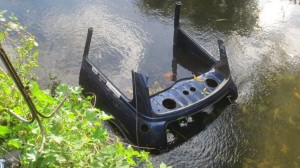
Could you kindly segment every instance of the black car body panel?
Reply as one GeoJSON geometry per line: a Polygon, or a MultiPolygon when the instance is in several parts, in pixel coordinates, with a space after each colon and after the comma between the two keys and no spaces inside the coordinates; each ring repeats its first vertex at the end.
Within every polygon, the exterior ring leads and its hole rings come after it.
{"type": "Polygon", "coordinates": [[[80,74],[79,83],[84,89],[84,93],[93,92],[97,97],[97,106],[114,116],[113,122],[130,141],[137,146],[151,148],[159,148],[167,146],[167,126],[171,123],[194,115],[212,106],[216,103],[228,98],[234,101],[238,96],[236,86],[232,80],[229,67],[225,48],[222,41],[218,40],[220,56],[219,61],[215,60],[206,50],[189,36],[179,25],[180,4],[176,4],[174,26],[174,37],[173,42],[174,50],[181,48],[186,51],[202,60],[201,64],[205,64],[207,71],[197,74],[192,77],[179,80],[174,83],[171,87],[167,88],[160,92],[150,96],[146,77],[139,73],[132,71],[133,94],[133,98],[131,101],[89,60],[88,55],[93,29],[89,27],[87,38],[80,74]]]}

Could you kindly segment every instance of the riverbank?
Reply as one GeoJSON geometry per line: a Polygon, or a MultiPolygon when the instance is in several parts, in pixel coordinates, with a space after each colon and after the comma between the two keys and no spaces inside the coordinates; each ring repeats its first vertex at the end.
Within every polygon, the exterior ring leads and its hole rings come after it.
{"type": "Polygon", "coordinates": [[[112,118],[97,108],[92,104],[94,97],[90,96],[86,98],[81,95],[82,88],[60,84],[50,89],[45,90],[41,90],[38,83],[35,81],[36,77],[33,71],[38,65],[38,44],[35,40],[34,36],[28,33],[13,14],[5,17],[5,11],[0,11],[0,37],[1,57],[4,62],[9,63],[7,56],[8,56],[17,73],[18,78],[20,78],[19,88],[11,76],[1,66],[0,71],[0,109],[1,113],[0,118],[0,156],[7,155],[10,151],[21,150],[20,163],[22,167],[87,167],[127,167],[138,166],[153,167],[151,162],[148,159],[148,153],[144,151],[137,151],[132,148],[131,145],[122,143],[117,137],[111,135],[107,132],[103,122],[112,118]],[[11,46],[14,50],[7,55],[1,46],[3,43],[7,46],[11,46]],[[33,102],[29,109],[25,99],[33,102]],[[21,88],[29,97],[22,95],[19,89],[21,88]]]}

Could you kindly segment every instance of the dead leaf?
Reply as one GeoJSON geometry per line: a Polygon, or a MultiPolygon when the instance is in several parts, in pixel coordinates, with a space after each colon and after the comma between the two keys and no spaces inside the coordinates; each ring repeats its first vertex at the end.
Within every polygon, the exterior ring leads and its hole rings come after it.
{"type": "Polygon", "coordinates": [[[299,95],[296,91],[296,93],[294,93],[295,97],[300,101],[300,93],[299,95]]]}
{"type": "Polygon", "coordinates": [[[218,22],[223,21],[227,21],[229,19],[217,19],[216,21],[218,22]]]}
{"type": "Polygon", "coordinates": [[[172,79],[173,75],[173,73],[169,72],[167,73],[166,73],[162,76],[166,79],[172,79]]]}

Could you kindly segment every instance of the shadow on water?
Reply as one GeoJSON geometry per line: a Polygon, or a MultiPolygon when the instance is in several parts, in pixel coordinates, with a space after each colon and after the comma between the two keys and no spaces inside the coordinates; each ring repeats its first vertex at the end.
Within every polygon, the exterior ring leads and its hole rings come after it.
{"type": "Polygon", "coordinates": [[[210,67],[206,60],[196,55],[191,52],[185,52],[187,51],[180,47],[174,47],[173,45],[173,55],[170,66],[171,67],[165,68],[170,70],[172,72],[165,73],[163,76],[164,78],[159,79],[153,83],[149,93],[154,94],[170,86],[175,82],[180,79],[188,77],[192,77],[194,75],[199,75],[204,73],[210,70],[213,67],[210,67]],[[183,75],[177,73],[182,73],[183,70],[186,73],[183,75]]]}
{"type": "Polygon", "coordinates": [[[211,124],[214,120],[218,118],[218,117],[231,102],[230,101],[230,100],[225,98],[223,101],[217,103],[213,106],[208,107],[199,113],[196,114],[190,117],[179,120],[179,121],[168,124],[167,129],[168,146],[167,148],[163,150],[157,151],[153,154],[160,154],[164,152],[167,152],[182,144],[194,136],[207,128],[207,126],[211,124]]]}
{"type": "MultiPolygon", "coordinates": [[[[203,58],[196,56],[198,55],[193,55],[193,53],[188,53],[188,56],[187,54],[182,48],[174,47],[173,48],[172,70],[172,73],[176,75],[173,76],[177,76],[177,65],[179,65],[189,71],[194,75],[196,76],[202,74],[206,72],[211,68],[207,62],[206,64],[206,60],[202,59],[203,58]]],[[[176,79],[173,80],[177,80],[177,77],[176,79]]]]}

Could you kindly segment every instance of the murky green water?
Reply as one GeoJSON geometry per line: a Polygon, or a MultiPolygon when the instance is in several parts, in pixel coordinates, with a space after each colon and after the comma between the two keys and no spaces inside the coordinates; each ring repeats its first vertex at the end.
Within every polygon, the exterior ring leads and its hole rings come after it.
{"type": "Polygon", "coordinates": [[[267,78],[264,76],[260,77],[261,84],[257,86],[250,104],[241,103],[239,106],[240,110],[240,114],[235,118],[239,126],[245,131],[244,134],[245,138],[243,142],[246,148],[250,149],[253,151],[245,153],[243,164],[244,167],[300,167],[300,149],[299,151],[300,143],[299,138],[300,126],[300,79],[300,71],[294,72],[289,72],[291,71],[286,69],[278,73],[273,73],[267,78]]]}
{"type": "MultiPolygon", "coordinates": [[[[300,27],[300,1],[278,0],[216,0],[212,1],[202,0],[188,0],[183,2],[182,13],[182,26],[186,29],[210,52],[218,58],[216,41],[219,37],[224,40],[228,54],[232,75],[238,87],[239,97],[236,102],[229,106],[204,130],[183,144],[168,152],[151,158],[157,166],[162,161],[175,167],[300,167],[300,51],[299,47],[300,27]]],[[[159,86],[169,86],[173,82],[165,75],[171,71],[172,57],[173,17],[174,1],[168,0],[145,0],[77,1],[73,0],[63,1],[56,0],[50,1],[12,1],[0,0],[0,9],[7,9],[14,12],[21,22],[27,26],[30,32],[36,35],[40,43],[41,54],[40,59],[41,66],[38,72],[42,84],[47,85],[49,74],[56,75],[59,80],[74,85],[78,85],[78,77],[86,34],[88,27],[94,27],[94,33],[91,55],[106,75],[125,92],[131,87],[131,69],[145,73],[151,78],[150,85],[154,88],[158,80],[159,86]]],[[[192,75],[185,67],[179,66],[178,71],[179,78],[192,75]]]]}

